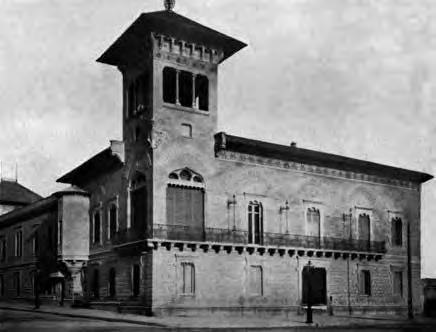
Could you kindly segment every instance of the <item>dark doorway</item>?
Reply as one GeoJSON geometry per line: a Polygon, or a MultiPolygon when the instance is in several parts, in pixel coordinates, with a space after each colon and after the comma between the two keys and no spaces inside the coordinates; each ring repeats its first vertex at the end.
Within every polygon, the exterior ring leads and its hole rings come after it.
{"type": "Polygon", "coordinates": [[[134,297],[138,297],[140,292],[140,268],[138,264],[134,264],[132,270],[132,296],[134,297]]]}
{"type": "Polygon", "coordinates": [[[114,298],[116,294],[116,272],[114,268],[111,268],[109,271],[109,296],[112,298],[114,298]]]}
{"type": "Polygon", "coordinates": [[[95,269],[93,273],[92,286],[92,294],[95,299],[99,299],[99,270],[97,269],[95,269]]]}
{"type": "Polygon", "coordinates": [[[302,275],[303,277],[302,287],[303,289],[302,304],[307,306],[309,297],[309,281],[311,284],[311,305],[326,305],[327,303],[326,275],[326,270],[323,268],[312,268],[312,271],[310,273],[308,267],[304,267],[302,275]]]}

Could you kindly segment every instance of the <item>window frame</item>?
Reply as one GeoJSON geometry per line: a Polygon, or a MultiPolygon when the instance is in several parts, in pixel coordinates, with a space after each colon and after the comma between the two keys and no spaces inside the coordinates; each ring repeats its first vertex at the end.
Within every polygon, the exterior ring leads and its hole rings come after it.
{"type": "Polygon", "coordinates": [[[264,270],[262,265],[249,265],[249,282],[248,287],[249,295],[252,296],[256,296],[260,297],[264,296],[264,270]],[[253,291],[254,271],[259,271],[260,283],[260,285],[256,285],[256,289],[260,287],[260,293],[258,292],[253,291]]]}
{"type": "Polygon", "coordinates": [[[14,236],[14,256],[17,257],[22,257],[23,255],[23,240],[22,242],[23,236],[23,229],[21,228],[17,229],[16,230],[14,236]]]}
{"type": "Polygon", "coordinates": [[[392,216],[390,220],[391,222],[391,246],[399,248],[403,247],[404,243],[403,238],[403,221],[401,217],[399,216],[392,216]]]}
{"type": "Polygon", "coordinates": [[[359,273],[360,280],[359,283],[359,291],[360,295],[364,296],[368,296],[368,297],[372,295],[372,282],[371,273],[369,269],[361,269],[359,273]]]}
{"type": "Polygon", "coordinates": [[[162,80],[162,102],[166,105],[176,106],[178,108],[196,111],[206,114],[209,114],[210,106],[210,79],[206,73],[188,70],[185,68],[178,68],[171,66],[166,66],[161,70],[162,80]],[[190,100],[182,100],[182,94],[185,88],[190,100]],[[183,80],[188,79],[192,79],[191,83],[185,87],[183,80]],[[174,85],[170,92],[167,92],[171,85],[174,85]]]}
{"type": "Polygon", "coordinates": [[[195,266],[193,262],[192,262],[185,261],[181,262],[181,271],[182,275],[181,282],[181,295],[184,296],[195,296],[196,292],[196,277],[195,266]],[[190,268],[190,280],[189,290],[188,287],[187,281],[185,278],[187,274],[186,271],[186,267],[189,266],[190,268]]]}
{"type": "Polygon", "coordinates": [[[119,231],[119,212],[118,195],[117,198],[111,201],[107,204],[107,239],[110,240],[114,238],[119,231]],[[115,207],[115,230],[113,235],[111,232],[111,224],[112,220],[111,216],[111,209],[115,207]]]}
{"type": "Polygon", "coordinates": [[[248,203],[247,210],[247,227],[248,243],[262,245],[264,241],[264,210],[263,205],[261,201],[253,200],[248,203]],[[258,230],[259,238],[258,242],[256,242],[256,216],[258,216],[259,223],[258,230]],[[255,211],[255,207],[258,207],[259,211],[257,212],[255,211]]]}
{"type": "Polygon", "coordinates": [[[102,216],[103,216],[101,207],[97,207],[99,208],[95,208],[92,214],[92,245],[98,245],[102,243],[102,223],[103,219],[102,216]],[[98,231],[99,236],[98,241],[94,240],[96,239],[96,227],[95,218],[98,213],[99,217],[99,233],[98,231]]]}

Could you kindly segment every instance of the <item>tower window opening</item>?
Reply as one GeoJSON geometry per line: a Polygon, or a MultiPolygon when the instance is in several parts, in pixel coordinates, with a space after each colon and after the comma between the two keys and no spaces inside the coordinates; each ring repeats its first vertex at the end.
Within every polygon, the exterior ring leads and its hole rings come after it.
{"type": "Polygon", "coordinates": [[[163,98],[164,102],[175,104],[176,102],[176,87],[177,83],[176,79],[177,73],[175,69],[169,67],[165,67],[163,71],[163,98]]]}
{"type": "Polygon", "coordinates": [[[188,71],[183,71],[168,67],[163,68],[163,102],[179,105],[190,108],[196,108],[205,111],[209,111],[209,82],[206,76],[198,74],[198,75],[188,71]]]}
{"type": "Polygon", "coordinates": [[[200,110],[208,111],[209,89],[209,84],[207,77],[202,75],[197,75],[195,79],[195,103],[200,110]]]}
{"type": "Polygon", "coordinates": [[[193,95],[192,97],[193,89],[193,74],[189,72],[185,71],[181,71],[180,73],[179,82],[179,101],[182,106],[187,107],[193,107],[193,95]]]}

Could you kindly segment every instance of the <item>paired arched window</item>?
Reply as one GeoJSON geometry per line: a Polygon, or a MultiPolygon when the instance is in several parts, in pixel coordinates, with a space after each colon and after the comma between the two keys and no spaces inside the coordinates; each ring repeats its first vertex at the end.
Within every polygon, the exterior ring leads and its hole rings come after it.
{"type": "Polygon", "coordinates": [[[391,242],[392,240],[392,245],[397,246],[402,246],[403,240],[402,241],[403,233],[402,218],[396,217],[391,219],[391,233],[392,237],[391,242]]]}
{"type": "Polygon", "coordinates": [[[179,70],[169,67],[165,67],[162,74],[163,78],[163,102],[180,105],[186,107],[199,109],[204,111],[208,111],[209,99],[209,82],[206,76],[189,72],[190,71],[179,70]]]}
{"type": "Polygon", "coordinates": [[[248,208],[248,243],[259,244],[263,244],[263,207],[261,202],[255,201],[250,201],[248,208]]]}

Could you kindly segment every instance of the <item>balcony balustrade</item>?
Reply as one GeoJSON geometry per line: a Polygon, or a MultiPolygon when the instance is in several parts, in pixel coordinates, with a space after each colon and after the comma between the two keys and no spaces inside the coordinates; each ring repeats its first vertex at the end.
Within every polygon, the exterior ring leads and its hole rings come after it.
{"type": "Polygon", "coordinates": [[[147,238],[151,238],[178,241],[187,241],[206,242],[238,244],[243,245],[248,245],[252,244],[270,246],[298,247],[310,249],[315,249],[349,251],[386,253],[385,241],[369,241],[354,239],[349,239],[330,237],[322,237],[288,234],[264,232],[259,243],[254,243],[249,241],[249,235],[247,231],[230,229],[210,228],[199,228],[177,225],[171,225],[155,224],[147,233],[147,238]]]}

